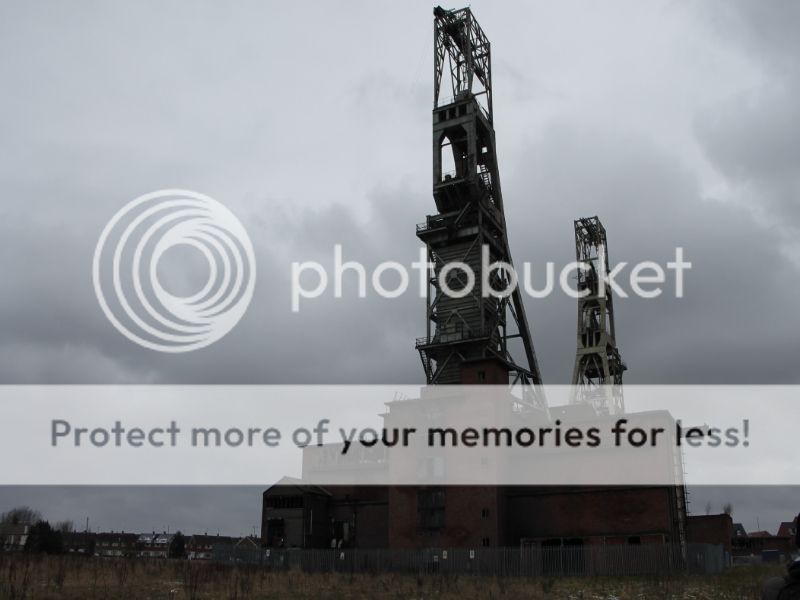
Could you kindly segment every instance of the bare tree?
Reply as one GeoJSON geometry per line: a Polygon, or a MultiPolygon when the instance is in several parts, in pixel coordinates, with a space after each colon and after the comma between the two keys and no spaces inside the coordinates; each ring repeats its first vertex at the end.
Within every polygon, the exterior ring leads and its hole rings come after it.
{"type": "Polygon", "coordinates": [[[729,516],[733,514],[733,507],[732,503],[728,502],[724,504],[723,509],[724,514],[729,515],[729,516]]]}
{"type": "Polygon", "coordinates": [[[69,520],[65,520],[60,522],[55,523],[54,529],[63,533],[69,533],[74,531],[74,525],[73,521],[69,520]]]}
{"type": "Polygon", "coordinates": [[[705,513],[706,515],[710,515],[712,510],[712,505],[710,501],[708,501],[705,506],[705,513]]]}
{"type": "Polygon", "coordinates": [[[0,524],[34,524],[42,520],[42,515],[39,511],[27,506],[20,506],[14,508],[7,512],[0,514],[0,524]]]}

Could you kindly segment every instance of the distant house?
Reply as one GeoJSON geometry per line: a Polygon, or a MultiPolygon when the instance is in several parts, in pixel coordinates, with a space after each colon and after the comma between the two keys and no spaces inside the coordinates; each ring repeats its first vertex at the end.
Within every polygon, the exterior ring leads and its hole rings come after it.
{"type": "Polygon", "coordinates": [[[142,534],[138,536],[136,544],[138,548],[138,556],[144,558],[168,558],[170,555],[170,549],[175,538],[175,534],[169,534],[164,532],[160,534],[155,533],[149,534],[142,534]]]}
{"type": "Polygon", "coordinates": [[[733,538],[747,538],[747,533],[744,527],[741,523],[733,523],[733,538]]]}
{"type": "Polygon", "coordinates": [[[134,533],[116,532],[106,532],[102,533],[97,533],[95,537],[95,555],[103,557],[134,557],[138,555],[139,549],[137,545],[140,536],[134,533]]]}
{"type": "Polygon", "coordinates": [[[765,538],[772,537],[771,533],[765,530],[760,530],[762,531],[757,531],[748,533],[748,537],[753,538],[765,538]]]}
{"type": "Polygon", "coordinates": [[[788,537],[790,540],[792,545],[796,550],[797,545],[798,517],[797,517],[792,521],[786,522],[782,522],[779,527],[777,535],[780,537],[788,537]]]}
{"type": "Polygon", "coordinates": [[[260,548],[262,544],[261,538],[253,536],[244,536],[237,541],[235,545],[236,547],[245,548],[260,548]]]}
{"type": "Polygon", "coordinates": [[[236,540],[232,537],[216,535],[210,535],[204,534],[202,535],[193,535],[187,540],[186,547],[186,555],[189,560],[211,560],[213,555],[214,546],[232,546],[236,540]]]}
{"type": "Polygon", "coordinates": [[[69,531],[61,533],[62,539],[62,544],[63,552],[69,554],[76,554],[90,556],[94,555],[95,551],[96,538],[94,533],[83,531],[84,532],[69,531]]]}
{"type": "Polygon", "coordinates": [[[0,544],[2,544],[2,550],[7,552],[20,551],[24,549],[26,543],[31,530],[31,524],[13,523],[8,523],[4,524],[0,524],[0,544]]]}
{"type": "Polygon", "coordinates": [[[777,560],[781,557],[788,558],[794,547],[794,539],[789,535],[782,523],[777,535],[773,535],[768,531],[764,530],[747,533],[744,537],[735,535],[732,541],[733,555],[740,557],[759,557],[763,560],[777,560]]]}

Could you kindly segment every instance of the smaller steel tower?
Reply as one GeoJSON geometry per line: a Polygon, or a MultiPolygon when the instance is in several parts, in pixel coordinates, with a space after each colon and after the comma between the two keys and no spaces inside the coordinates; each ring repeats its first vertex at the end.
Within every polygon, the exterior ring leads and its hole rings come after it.
{"type": "Polygon", "coordinates": [[[574,222],[576,250],[576,257],[579,264],[578,275],[578,291],[581,296],[578,300],[577,349],[572,383],[574,387],[571,399],[572,404],[580,404],[592,406],[598,414],[618,414],[624,412],[624,405],[622,389],[622,376],[627,367],[621,358],[616,342],[612,290],[606,283],[609,270],[606,232],[598,217],[580,218],[574,222]]]}

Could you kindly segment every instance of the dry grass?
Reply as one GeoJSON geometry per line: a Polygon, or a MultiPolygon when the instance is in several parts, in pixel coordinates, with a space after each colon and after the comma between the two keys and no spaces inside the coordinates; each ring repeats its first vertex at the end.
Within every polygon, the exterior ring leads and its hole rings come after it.
{"type": "Polygon", "coordinates": [[[676,599],[696,600],[759,599],[762,582],[768,577],[782,573],[780,568],[751,567],[735,569],[720,575],[652,578],[498,578],[463,576],[417,576],[396,574],[305,574],[298,572],[271,572],[261,569],[172,560],[121,560],[74,557],[55,557],[0,554],[0,599],[50,599],[124,599],[207,600],[282,599],[309,599],[320,600],[381,598],[403,600],[440,599],[444,600],[539,599],[602,600],[676,599]]]}

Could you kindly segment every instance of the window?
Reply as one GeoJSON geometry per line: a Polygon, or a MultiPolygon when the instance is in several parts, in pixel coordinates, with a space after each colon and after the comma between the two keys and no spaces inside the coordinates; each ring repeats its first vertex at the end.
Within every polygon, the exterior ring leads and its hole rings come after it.
{"type": "Polygon", "coordinates": [[[628,537],[627,542],[628,544],[633,545],[640,545],[641,543],[641,537],[639,536],[630,536],[632,537],[628,537]]]}
{"type": "Polygon", "coordinates": [[[477,374],[477,378],[479,382],[485,382],[486,380],[486,372],[482,370],[479,370],[477,374]]]}
{"type": "Polygon", "coordinates": [[[267,497],[265,500],[265,504],[267,508],[278,509],[286,509],[303,508],[303,497],[299,495],[300,496],[277,496],[267,497]]]}
{"type": "Polygon", "coordinates": [[[418,524],[420,529],[427,530],[438,530],[444,527],[445,507],[445,492],[443,488],[432,488],[419,491],[417,497],[418,524]]]}
{"type": "Polygon", "coordinates": [[[483,508],[481,511],[481,518],[485,519],[489,517],[489,509],[487,508],[483,508]]]}
{"type": "Polygon", "coordinates": [[[482,546],[485,547],[489,547],[490,545],[490,538],[488,537],[484,537],[482,540],[482,546]]]}

